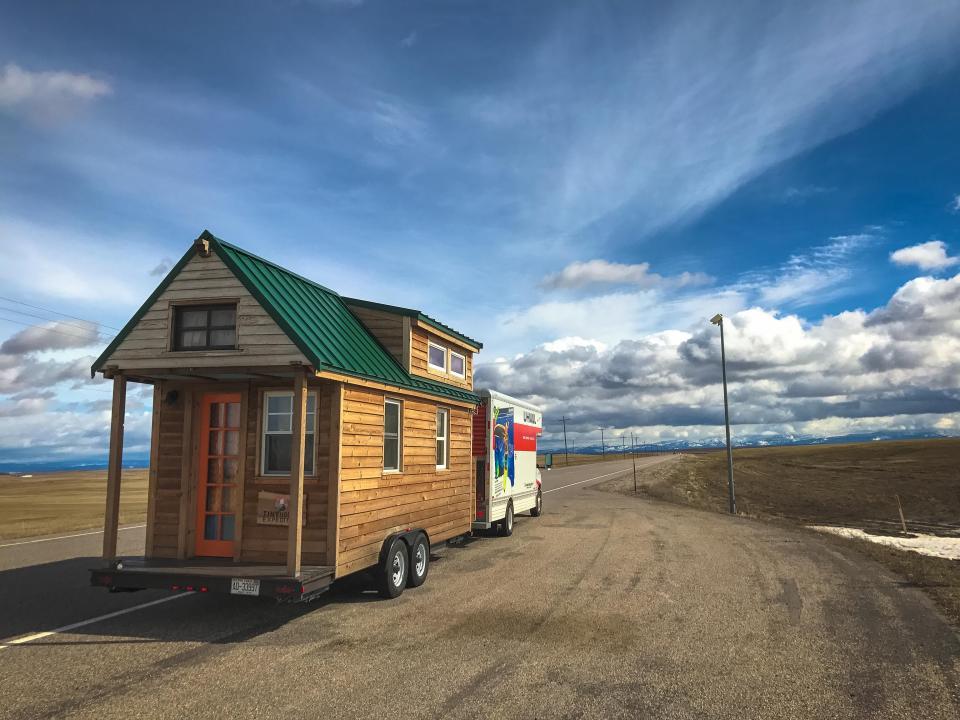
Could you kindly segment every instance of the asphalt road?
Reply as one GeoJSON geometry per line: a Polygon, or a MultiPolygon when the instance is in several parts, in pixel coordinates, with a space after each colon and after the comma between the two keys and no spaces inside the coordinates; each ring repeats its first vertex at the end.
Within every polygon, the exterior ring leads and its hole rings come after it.
{"type": "MultiPolygon", "coordinates": [[[[512,538],[482,538],[438,553],[425,586],[384,602],[358,582],[342,585],[311,606],[280,606],[256,599],[193,595],[0,649],[0,718],[258,717],[589,718],[960,718],[960,641],[923,595],[870,562],[811,533],[657,503],[594,487],[608,479],[584,480],[628,468],[630,463],[613,462],[545,472],[545,514],[540,518],[519,517],[512,538]]],[[[84,554],[97,552],[99,536],[0,549],[0,638],[33,633],[167,596],[162,593],[115,595],[86,586],[84,554]],[[17,568],[42,552],[44,565],[17,568]],[[65,560],[51,560],[58,546],[65,560]]],[[[123,552],[136,552],[142,529],[125,532],[123,552]]]]}

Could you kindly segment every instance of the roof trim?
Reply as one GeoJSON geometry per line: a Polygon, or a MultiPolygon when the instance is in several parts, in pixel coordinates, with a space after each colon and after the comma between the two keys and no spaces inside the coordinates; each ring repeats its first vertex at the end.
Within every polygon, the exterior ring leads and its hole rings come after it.
{"type": "Polygon", "coordinates": [[[451,336],[478,351],[484,347],[482,343],[427,315],[419,310],[354,298],[343,297],[344,304],[356,306],[403,315],[413,318],[424,324],[432,327],[451,336]]]}

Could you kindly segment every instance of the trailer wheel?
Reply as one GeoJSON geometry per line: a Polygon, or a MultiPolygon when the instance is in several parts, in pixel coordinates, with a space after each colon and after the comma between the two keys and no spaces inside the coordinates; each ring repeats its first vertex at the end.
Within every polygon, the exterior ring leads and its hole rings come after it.
{"type": "Polygon", "coordinates": [[[398,597],[403,591],[406,585],[409,566],[407,548],[405,543],[399,538],[395,538],[391,544],[388,551],[385,555],[378,570],[378,591],[382,598],[392,599],[398,597]]]}
{"type": "Polygon", "coordinates": [[[542,489],[538,488],[536,498],[535,505],[530,511],[530,515],[533,517],[539,517],[542,513],[542,489]]]}
{"type": "Polygon", "coordinates": [[[429,543],[425,535],[421,533],[416,536],[409,552],[409,572],[407,582],[407,587],[419,587],[425,583],[429,569],[430,556],[429,543]]]}
{"type": "Polygon", "coordinates": [[[514,513],[512,500],[508,502],[505,516],[498,526],[498,532],[500,536],[508,537],[512,535],[514,523],[514,513]]]}

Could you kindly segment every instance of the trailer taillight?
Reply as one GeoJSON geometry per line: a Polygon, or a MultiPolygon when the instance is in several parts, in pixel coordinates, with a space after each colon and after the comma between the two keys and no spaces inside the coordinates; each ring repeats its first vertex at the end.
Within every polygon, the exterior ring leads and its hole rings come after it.
{"type": "Polygon", "coordinates": [[[484,519],[485,515],[485,510],[483,509],[478,508],[476,514],[477,519],[484,519]]]}
{"type": "Polygon", "coordinates": [[[174,591],[178,591],[180,590],[180,586],[178,585],[171,585],[171,590],[174,591]]]}

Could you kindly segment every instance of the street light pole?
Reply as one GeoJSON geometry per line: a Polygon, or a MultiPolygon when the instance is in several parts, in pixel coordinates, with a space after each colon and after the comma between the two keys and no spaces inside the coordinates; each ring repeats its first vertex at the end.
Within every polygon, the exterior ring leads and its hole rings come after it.
{"type": "Polygon", "coordinates": [[[735,485],[734,484],[732,450],[730,428],[728,397],[725,361],[724,327],[722,314],[718,314],[711,318],[710,322],[720,327],[721,345],[721,358],[724,406],[726,439],[728,474],[729,512],[736,515],[735,485]]]}

